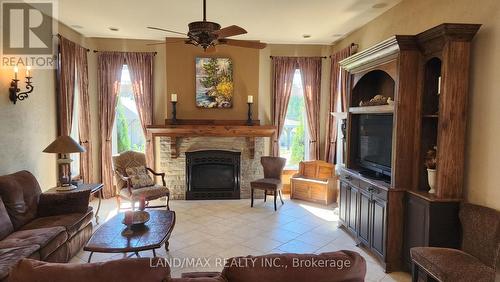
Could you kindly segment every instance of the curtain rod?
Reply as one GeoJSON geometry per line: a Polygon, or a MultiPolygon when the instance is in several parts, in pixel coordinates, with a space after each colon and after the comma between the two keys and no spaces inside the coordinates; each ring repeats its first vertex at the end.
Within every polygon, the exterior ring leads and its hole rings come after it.
{"type": "MultiPolygon", "coordinates": [[[[292,56],[292,58],[302,58],[304,57],[296,56],[292,56]]],[[[281,57],[279,56],[268,56],[272,59],[276,57],[281,57]]],[[[320,56],[322,57],[318,57],[321,58],[325,59],[328,57],[324,56],[320,56]]],[[[310,56],[308,57],[313,58],[317,57],[319,56],[310,56]]]]}
{"type": "MultiPolygon", "coordinates": [[[[93,53],[103,52],[104,51],[93,50],[93,53]]],[[[155,51],[154,53],[153,51],[154,55],[157,55],[158,52],[155,51]]],[[[89,48],[88,51],[90,51],[89,48]]]]}

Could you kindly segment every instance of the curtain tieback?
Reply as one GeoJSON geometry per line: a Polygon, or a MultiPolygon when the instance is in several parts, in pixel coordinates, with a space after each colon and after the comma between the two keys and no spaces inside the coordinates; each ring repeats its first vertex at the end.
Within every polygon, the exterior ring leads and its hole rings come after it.
{"type": "Polygon", "coordinates": [[[318,141],[314,140],[310,140],[309,143],[316,143],[318,141]]]}

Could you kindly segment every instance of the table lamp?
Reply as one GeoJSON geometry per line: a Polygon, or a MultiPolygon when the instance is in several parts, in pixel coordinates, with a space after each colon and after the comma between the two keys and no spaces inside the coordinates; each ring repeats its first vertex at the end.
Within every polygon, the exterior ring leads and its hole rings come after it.
{"type": "Polygon", "coordinates": [[[57,160],[58,168],[58,173],[59,177],[57,191],[67,191],[72,190],[77,187],[71,184],[71,163],[72,161],[69,155],[71,153],[78,153],[85,152],[85,149],[69,136],[62,135],[64,136],[60,136],[47,147],[42,152],[49,153],[55,153],[60,154],[60,158],[57,160]]]}

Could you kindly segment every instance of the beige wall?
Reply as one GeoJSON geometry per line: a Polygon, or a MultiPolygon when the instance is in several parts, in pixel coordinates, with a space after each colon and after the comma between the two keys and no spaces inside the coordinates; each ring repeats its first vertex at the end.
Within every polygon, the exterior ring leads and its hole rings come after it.
{"type": "MultiPolygon", "coordinates": [[[[211,119],[246,119],[247,115],[246,95],[254,95],[253,118],[259,118],[263,124],[271,124],[271,61],[269,56],[329,56],[331,47],[327,46],[313,45],[270,45],[261,51],[236,47],[220,47],[212,56],[233,58],[235,82],[235,103],[232,109],[197,109],[194,100],[194,58],[205,54],[197,48],[180,43],[175,44],[148,46],[155,41],[122,39],[87,38],[61,24],[58,31],[65,37],[92,50],[88,53],[89,71],[89,88],[91,119],[91,140],[94,145],[94,174],[97,181],[100,175],[100,131],[97,84],[97,54],[92,51],[141,51],[156,52],[154,84],[155,91],[154,106],[154,124],[164,124],[164,119],[171,116],[167,103],[167,93],[177,92],[179,101],[178,118],[211,119]]],[[[55,156],[40,152],[57,137],[56,117],[55,74],[54,70],[35,70],[33,74],[36,89],[29,99],[13,106],[8,99],[8,85],[12,76],[12,70],[1,69],[0,93],[6,93],[0,101],[0,131],[4,134],[0,139],[0,175],[23,169],[31,170],[39,180],[44,190],[56,185],[55,156]]],[[[324,123],[327,112],[329,82],[330,60],[326,58],[323,62],[321,94],[321,138],[320,142],[322,153],[324,142],[324,123]]],[[[265,154],[269,153],[269,145],[267,141],[265,154]]]]}
{"type": "MultiPolygon", "coordinates": [[[[0,67],[0,175],[11,173],[21,170],[28,170],[34,174],[40,183],[42,190],[48,189],[56,185],[56,155],[44,153],[41,151],[57,137],[56,110],[55,85],[55,70],[42,70],[36,69],[32,71],[34,90],[25,101],[18,101],[15,106],[9,99],[8,94],[9,83],[13,77],[13,69],[0,67]]],[[[63,25],[59,25],[59,33],[78,42],[82,38],[79,34],[69,29],[63,25]]],[[[21,81],[20,88],[24,88],[25,84],[21,81]]],[[[20,73],[24,73],[24,68],[20,67],[20,73]]]]}
{"type": "Polygon", "coordinates": [[[497,92],[500,87],[500,81],[498,73],[498,65],[500,61],[500,0],[483,0],[479,1],[463,0],[405,0],[390,10],[353,33],[334,46],[337,50],[353,42],[359,44],[361,50],[370,46],[395,34],[415,34],[444,22],[473,23],[479,23],[483,25],[474,39],[472,53],[469,100],[469,116],[466,151],[466,172],[465,176],[466,187],[465,194],[467,201],[495,208],[500,210],[500,193],[499,182],[496,176],[500,154],[498,147],[500,143],[500,99],[497,92]]]}
{"type": "MultiPolygon", "coordinates": [[[[259,51],[255,49],[223,46],[218,46],[215,53],[207,54],[199,47],[187,45],[183,42],[178,42],[180,39],[173,39],[177,43],[166,43],[166,77],[167,85],[168,101],[170,101],[170,93],[177,93],[178,97],[177,110],[177,118],[182,119],[207,119],[230,120],[246,120],[248,108],[247,103],[247,95],[254,95],[254,104],[252,108],[253,118],[257,117],[259,102],[258,84],[259,82],[259,51]],[[195,57],[213,57],[228,58],[232,59],[233,65],[233,77],[234,85],[233,104],[232,108],[222,109],[215,108],[211,109],[197,108],[195,101],[195,57]]],[[[171,119],[171,107],[169,104],[167,116],[171,119]]]]}

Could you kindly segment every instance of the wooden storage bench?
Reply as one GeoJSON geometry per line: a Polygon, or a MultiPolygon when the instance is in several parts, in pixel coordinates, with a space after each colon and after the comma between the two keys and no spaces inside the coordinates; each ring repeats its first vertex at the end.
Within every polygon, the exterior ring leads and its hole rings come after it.
{"type": "Polygon", "coordinates": [[[336,179],[333,174],[334,170],[334,165],[323,161],[304,161],[299,164],[299,172],[291,178],[291,199],[297,199],[329,205],[337,200],[337,190],[336,179]]]}

